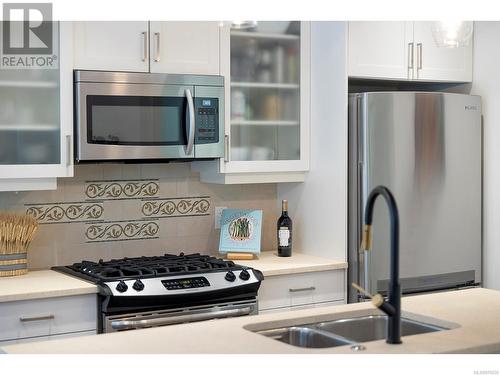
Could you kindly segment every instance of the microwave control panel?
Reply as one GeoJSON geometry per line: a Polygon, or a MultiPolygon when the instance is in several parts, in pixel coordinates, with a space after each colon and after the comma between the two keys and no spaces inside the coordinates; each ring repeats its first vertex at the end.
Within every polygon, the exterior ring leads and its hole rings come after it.
{"type": "Polygon", "coordinates": [[[195,144],[219,143],[219,110],[218,108],[219,102],[218,98],[194,98],[195,106],[195,121],[196,125],[195,132],[195,144]]]}

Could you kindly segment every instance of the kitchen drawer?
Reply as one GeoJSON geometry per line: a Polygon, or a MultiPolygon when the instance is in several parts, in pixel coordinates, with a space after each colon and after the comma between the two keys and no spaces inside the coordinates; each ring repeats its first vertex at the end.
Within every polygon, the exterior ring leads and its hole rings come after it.
{"type": "Polygon", "coordinates": [[[345,292],[345,281],[344,270],[334,270],[330,271],[324,271],[266,277],[260,286],[258,298],[259,302],[259,310],[275,309],[282,308],[291,308],[306,305],[312,305],[325,302],[338,301],[343,301],[345,292]]]}
{"type": "Polygon", "coordinates": [[[69,333],[96,330],[97,306],[97,298],[95,294],[19,301],[0,303],[0,341],[14,340],[26,338],[46,336],[69,333]]]}

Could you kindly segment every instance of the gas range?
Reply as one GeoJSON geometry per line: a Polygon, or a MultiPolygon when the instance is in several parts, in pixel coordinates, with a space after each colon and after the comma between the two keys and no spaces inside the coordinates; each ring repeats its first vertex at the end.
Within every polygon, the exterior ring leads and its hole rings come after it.
{"type": "Polygon", "coordinates": [[[257,313],[257,293],[264,276],[260,271],[225,260],[206,255],[180,253],[180,255],[167,254],[160,256],[124,258],[98,262],[84,261],[68,266],[56,267],[52,269],[95,283],[99,290],[99,333],[125,329],[132,329],[225,317],[238,316],[257,313]]]}

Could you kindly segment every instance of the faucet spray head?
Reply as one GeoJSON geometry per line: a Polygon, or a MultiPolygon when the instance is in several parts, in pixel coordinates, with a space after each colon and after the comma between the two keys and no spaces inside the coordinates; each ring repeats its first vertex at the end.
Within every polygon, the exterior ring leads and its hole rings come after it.
{"type": "Polygon", "coordinates": [[[372,244],[372,240],[371,225],[367,224],[365,224],[363,228],[363,230],[361,246],[360,250],[363,251],[369,251],[371,248],[372,244]]]}
{"type": "Polygon", "coordinates": [[[352,285],[353,287],[366,297],[370,298],[372,302],[375,307],[379,307],[383,305],[385,301],[384,297],[380,294],[373,295],[371,294],[359,285],[358,284],[353,282],[352,285]]]}
{"type": "Polygon", "coordinates": [[[384,297],[380,294],[377,293],[376,295],[372,296],[371,300],[373,305],[378,308],[379,308],[383,305],[385,301],[384,297]]]}

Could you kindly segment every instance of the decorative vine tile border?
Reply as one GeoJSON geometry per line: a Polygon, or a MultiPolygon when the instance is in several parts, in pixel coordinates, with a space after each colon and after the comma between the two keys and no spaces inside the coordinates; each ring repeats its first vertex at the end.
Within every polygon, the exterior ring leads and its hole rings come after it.
{"type": "Polygon", "coordinates": [[[102,202],[59,202],[55,203],[31,204],[26,204],[26,214],[33,216],[37,220],[39,224],[72,223],[96,221],[102,221],[102,217],[104,212],[104,208],[102,202]]]}
{"type": "Polygon", "coordinates": [[[209,196],[201,196],[199,197],[167,198],[163,198],[148,200],[143,200],[142,207],[142,214],[146,217],[160,218],[192,216],[200,216],[209,215],[209,211],[211,204],[209,196]]]}
{"type": "Polygon", "coordinates": [[[158,196],[160,187],[158,179],[150,179],[146,180],[114,180],[92,181],[86,181],[84,192],[86,199],[114,200],[133,199],[149,198],[158,196]]]}
{"type": "Polygon", "coordinates": [[[159,226],[157,222],[153,220],[129,220],[125,221],[113,221],[90,224],[85,228],[85,237],[87,243],[138,240],[143,240],[159,238],[159,226]]]}

